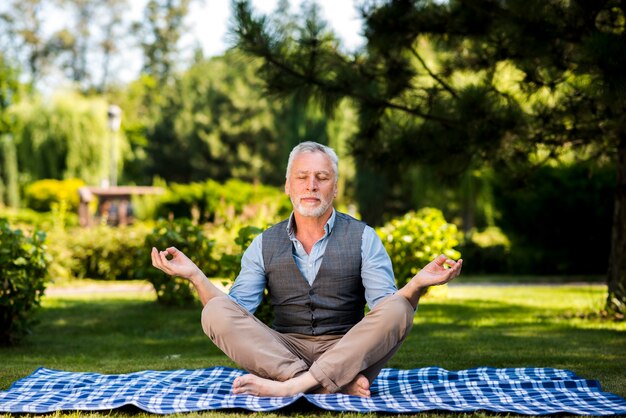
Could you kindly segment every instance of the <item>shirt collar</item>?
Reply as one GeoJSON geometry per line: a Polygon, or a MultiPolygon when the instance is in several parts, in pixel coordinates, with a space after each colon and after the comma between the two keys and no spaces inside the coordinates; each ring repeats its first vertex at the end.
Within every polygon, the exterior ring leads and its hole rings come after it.
{"type": "MultiPolygon", "coordinates": [[[[328,220],[324,227],[325,233],[326,236],[330,235],[334,227],[336,216],[336,212],[334,208],[333,209],[331,215],[328,220]]],[[[293,211],[289,218],[289,220],[286,228],[288,235],[291,239],[295,238],[294,230],[295,218],[293,211]]]]}

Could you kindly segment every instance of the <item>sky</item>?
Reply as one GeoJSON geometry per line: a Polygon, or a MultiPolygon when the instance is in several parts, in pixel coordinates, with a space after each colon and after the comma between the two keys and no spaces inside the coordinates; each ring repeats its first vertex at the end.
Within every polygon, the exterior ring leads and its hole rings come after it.
{"type": "MultiPolygon", "coordinates": [[[[220,55],[226,50],[227,46],[226,34],[231,16],[231,0],[204,0],[203,4],[196,3],[191,11],[189,22],[193,35],[200,41],[207,56],[220,55]]],[[[341,40],[344,48],[348,50],[352,50],[362,45],[364,41],[361,35],[361,23],[354,2],[350,0],[318,0],[318,4],[321,5],[323,17],[341,40]]],[[[251,0],[254,10],[263,14],[269,14],[276,9],[277,0],[251,0]]],[[[302,0],[290,0],[292,12],[299,11],[302,0]]]]}
{"type": "MultiPolygon", "coordinates": [[[[182,38],[180,46],[183,53],[183,61],[189,60],[198,44],[202,46],[205,56],[209,57],[223,54],[229,47],[227,35],[231,20],[231,0],[199,0],[192,3],[191,10],[185,21],[189,28],[188,34],[182,38]]],[[[322,17],[341,41],[341,47],[346,51],[352,51],[365,44],[361,34],[362,26],[356,6],[357,0],[316,0],[321,8],[322,17]]],[[[141,55],[134,45],[127,45],[127,49],[120,58],[111,63],[111,77],[118,82],[129,82],[136,78],[142,68],[141,55]]],[[[68,17],[62,14],[58,8],[48,8],[44,22],[44,32],[53,33],[64,27],[68,17]]],[[[128,0],[131,8],[125,17],[131,21],[140,21],[147,0],[128,0]]],[[[278,0],[250,0],[255,13],[270,14],[275,10],[278,0]]],[[[62,87],[67,81],[61,73],[51,73],[48,78],[46,88],[54,90],[56,85],[62,87]]],[[[302,4],[311,0],[290,0],[292,14],[299,12],[302,4]]],[[[99,79],[100,73],[97,65],[90,70],[95,74],[94,79],[99,79]]],[[[9,5],[5,2],[0,0],[0,13],[9,5]]]]}
{"type": "MultiPolygon", "coordinates": [[[[190,57],[198,42],[202,47],[206,57],[221,55],[229,48],[227,34],[231,18],[231,0],[202,0],[193,3],[186,22],[189,27],[189,34],[181,39],[182,50],[190,57]]],[[[341,41],[342,48],[346,51],[355,50],[364,44],[364,39],[361,34],[362,26],[354,0],[316,0],[321,9],[322,17],[341,41]]],[[[141,67],[140,60],[133,59],[138,56],[133,52],[128,59],[124,59],[124,64],[114,70],[118,81],[127,82],[135,79],[141,67]]],[[[269,14],[275,10],[278,0],[251,0],[254,13],[269,14]]],[[[146,0],[131,0],[132,9],[130,14],[132,19],[140,20],[146,0]]],[[[289,0],[291,5],[291,13],[299,12],[301,5],[308,0],[289,0]]]]}

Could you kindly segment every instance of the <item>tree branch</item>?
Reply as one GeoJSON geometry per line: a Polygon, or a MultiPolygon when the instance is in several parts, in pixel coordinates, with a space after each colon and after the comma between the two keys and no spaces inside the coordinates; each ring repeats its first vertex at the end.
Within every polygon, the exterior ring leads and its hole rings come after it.
{"type": "Polygon", "coordinates": [[[422,58],[418,53],[412,45],[410,50],[430,76],[434,79],[447,91],[454,97],[458,99],[457,93],[446,83],[439,77],[431,71],[422,58]]]}

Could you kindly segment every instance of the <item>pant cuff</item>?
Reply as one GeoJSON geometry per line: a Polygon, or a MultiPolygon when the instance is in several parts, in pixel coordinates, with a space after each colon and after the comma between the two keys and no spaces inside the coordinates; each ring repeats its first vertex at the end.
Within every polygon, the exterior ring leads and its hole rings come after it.
{"type": "Polygon", "coordinates": [[[323,388],[327,390],[331,393],[337,393],[341,388],[335,384],[335,382],[331,380],[318,364],[319,363],[315,362],[310,367],[309,371],[314,378],[321,384],[323,388]]]}

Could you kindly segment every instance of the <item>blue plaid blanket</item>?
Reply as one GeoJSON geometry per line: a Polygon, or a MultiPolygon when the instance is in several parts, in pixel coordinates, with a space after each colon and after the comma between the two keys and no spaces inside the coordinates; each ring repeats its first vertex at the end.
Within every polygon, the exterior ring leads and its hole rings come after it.
{"type": "Polygon", "coordinates": [[[148,371],[116,375],[61,371],[42,368],[13,384],[8,391],[0,392],[0,412],[21,413],[44,413],[62,410],[109,410],[131,404],[150,413],[164,414],[208,410],[238,408],[254,411],[271,411],[287,406],[302,398],[322,409],[336,411],[412,413],[432,410],[463,411],[483,410],[534,415],[565,413],[584,415],[605,415],[626,414],[626,400],[614,394],[603,392],[598,381],[582,379],[570,371],[550,368],[480,368],[458,371],[449,371],[435,367],[408,370],[384,369],[372,385],[372,397],[367,399],[339,394],[325,395],[300,394],[295,396],[280,398],[233,395],[230,390],[233,380],[244,372],[234,368],[215,367],[195,370],[148,371]]]}

